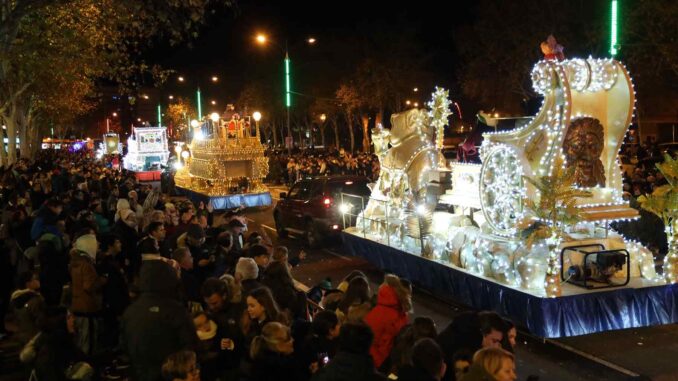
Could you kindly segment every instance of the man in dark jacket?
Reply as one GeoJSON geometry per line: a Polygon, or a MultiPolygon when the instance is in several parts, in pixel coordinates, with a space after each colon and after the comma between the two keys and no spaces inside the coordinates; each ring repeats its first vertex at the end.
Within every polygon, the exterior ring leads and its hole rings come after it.
{"type": "Polygon", "coordinates": [[[193,271],[194,265],[193,258],[189,249],[185,247],[181,247],[174,250],[171,258],[176,261],[180,267],[180,276],[181,282],[180,293],[181,301],[188,306],[202,304],[200,292],[200,285],[193,271]]]}
{"type": "Polygon", "coordinates": [[[416,342],[412,350],[412,365],[406,365],[399,370],[398,376],[398,380],[407,381],[440,381],[446,372],[446,366],[444,362],[444,356],[442,351],[438,345],[433,339],[427,338],[422,338],[416,342]]]}
{"type": "Polygon", "coordinates": [[[217,324],[221,350],[219,361],[223,370],[228,374],[234,374],[238,367],[240,358],[244,355],[243,335],[239,325],[243,310],[238,304],[229,303],[228,285],[225,282],[217,278],[207,278],[201,288],[201,292],[204,299],[209,317],[217,324]]]}
{"type": "Polygon", "coordinates": [[[37,241],[43,234],[50,233],[61,237],[63,234],[57,227],[57,222],[58,216],[63,212],[63,205],[58,199],[50,199],[40,208],[31,228],[31,240],[37,241]]]}
{"type": "Polygon", "coordinates": [[[122,340],[121,347],[130,358],[133,379],[139,381],[157,381],[161,375],[160,369],[167,356],[180,350],[193,348],[197,340],[195,328],[186,308],[177,300],[176,293],[179,284],[179,280],[176,270],[164,260],[149,260],[142,265],[140,273],[140,298],[129,306],[123,316],[121,323],[122,340]]]}
{"type": "Polygon", "coordinates": [[[354,381],[358,380],[371,381],[386,381],[387,377],[377,372],[369,352],[373,339],[373,334],[369,326],[364,324],[348,323],[341,327],[339,338],[339,351],[335,357],[325,367],[321,369],[312,377],[312,381],[354,381]]]}

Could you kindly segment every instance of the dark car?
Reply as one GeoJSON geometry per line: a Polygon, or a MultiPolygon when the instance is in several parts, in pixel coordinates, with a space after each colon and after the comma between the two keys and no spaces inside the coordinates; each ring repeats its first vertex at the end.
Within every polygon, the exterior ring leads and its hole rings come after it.
{"type": "Polygon", "coordinates": [[[342,212],[349,212],[354,215],[360,213],[360,208],[366,205],[371,192],[367,185],[370,180],[363,176],[340,175],[342,176],[318,177],[299,180],[291,188],[288,194],[281,192],[280,198],[274,210],[274,216],[278,237],[285,238],[289,232],[303,235],[309,247],[316,247],[327,237],[343,230],[343,217],[342,212]],[[342,199],[344,205],[341,211],[342,199]],[[350,211],[345,209],[350,205],[350,211]]]}

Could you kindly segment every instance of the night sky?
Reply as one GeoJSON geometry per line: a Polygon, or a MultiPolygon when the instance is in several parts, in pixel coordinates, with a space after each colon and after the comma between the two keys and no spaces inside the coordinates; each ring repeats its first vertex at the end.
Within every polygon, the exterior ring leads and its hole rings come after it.
{"type": "MultiPolygon", "coordinates": [[[[472,1],[455,2],[455,8],[450,10],[435,2],[416,2],[407,7],[398,7],[387,1],[282,1],[240,0],[235,7],[220,9],[210,14],[198,37],[178,46],[169,46],[161,40],[155,42],[144,58],[148,63],[156,63],[175,72],[166,83],[158,86],[149,80],[139,93],[151,96],[148,100],[140,99],[129,111],[114,88],[105,90],[101,105],[82,120],[93,136],[105,131],[105,121],[114,111],[122,116],[113,122],[122,122],[128,132],[130,123],[137,124],[136,117],[146,121],[155,121],[157,104],[167,105],[169,95],[186,97],[195,103],[195,90],[200,86],[203,97],[203,114],[224,110],[227,103],[234,103],[247,82],[258,81],[268,83],[282,95],[284,46],[287,42],[292,63],[293,91],[332,99],[340,81],[355,71],[355,65],[372,52],[365,52],[362,42],[376,36],[402,38],[418,46],[425,56],[424,70],[428,80],[412,84],[421,88],[420,96],[425,97],[432,91],[434,85],[444,86],[456,94],[455,57],[453,34],[455,27],[471,21],[475,11],[472,1]],[[265,47],[255,44],[256,33],[264,33],[280,47],[270,44],[265,47]],[[304,42],[311,36],[318,40],[312,47],[304,42]],[[210,80],[213,75],[219,76],[219,81],[215,84],[210,80]],[[185,82],[179,84],[177,76],[185,77],[185,82]],[[216,100],[217,106],[210,105],[210,100],[216,100]]],[[[387,53],[382,60],[399,59],[387,53]]]]}
{"type": "Polygon", "coordinates": [[[446,10],[438,3],[414,3],[406,8],[393,7],[393,2],[381,1],[276,1],[246,0],[238,2],[237,6],[211,16],[201,35],[187,46],[160,49],[152,53],[151,58],[193,81],[177,87],[176,76],[163,87],[163,91],[190,94],[185,88],[201,86],[207,97],[233,101],[247,81],[252,79],[279,80],[278,75],[282,67],[283,51],[275,46],[262,47],[253,43],[256,32],[263,32],[282,47],[287,40],[295,74],[294,83],[297,91],[303,91],[319,79],[328,77],[338,79],[352,72],[353,58],[360,55],[353,42],[376,32],[396,35],[406,29],[412,31],[415,40],[430,57],[426,69],[443,84],[451,83],[454,78],[453,26],[468,19],[472,11],[468,5],[451,11],[446,10]],[[216,88],[208,80],[213,74],[221,78],[216,88]],[[310,35],[317,39],[316,45],[308,46],[304,42],[310,35]]]}

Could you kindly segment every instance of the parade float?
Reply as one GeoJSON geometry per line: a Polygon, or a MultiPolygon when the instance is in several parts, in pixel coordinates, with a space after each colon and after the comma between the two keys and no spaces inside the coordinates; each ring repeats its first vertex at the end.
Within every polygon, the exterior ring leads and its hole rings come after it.
{"type": "Polygon", "coordinates": [[[136,177],[139,181],[159,181],[162,173],[162,167],[166,165],[169,157],[167,134],[165,127],[133,127],[132,134],[128,140],[127,145],[127,153],[123,159],[123,164],[124,168],[134,173],[136,177]]]}
{"type": "Polygon", "coordinates": [[[242,118],[235,112],[229,112],[221,116],[215,113],[201,123],[194,123],[192,138],[189,148],[190,156],[186,157],[184,165],[176,172],[174,180],[178,191],[195,201],[211,202],[214,209],[229,209],[243,206],[250,207],[271,205],[271,196],[263,182],[268,172],[268,158],[264,156],[265,147],[261,144],[259,128],[251,124],[249,116],[242,118]]]}
{"type": "Polygon", "coordinates": [[[118,133],[110,132],[103,135],[102,140],[101,146],[99,147],[99,151],[106,155],[117,155],[122,153],[122,146],[118,133]]]}
{"type": "MultiPolygon", "coordinates": [[[[372,131],[374,147],[382,169],[365,209],[355,218],[356,224],[342,234],[348,251],[448,298],[452,298],[479,309],[495,310],[541,337],[565,337],[609,330],[678,322],[675,245],[671,246],[661,276],[656,273],[653,254],[640,243],[630,241],[610,228],[610,222],[640,218],[638,213],[622,196],[622,176],[617,156],[633,115],[636,94],[625,66],[612,59],[577,59],[563,60],[547,58],[533,66],[532,80],[535,90],[544,97],[541,109],[529,121],[510,131],[485,134],[480,150],[481,164],[445,162],[440,153],[442,133],[450,112],[446,91],[437,88],[427,110],[413,109],[391,116],[391,129],[377,128],[372,131]]],[[[654,204],[657,209],[674,217],[666,219],[669,242],[675,241],[675,212],[654,204]]]]}

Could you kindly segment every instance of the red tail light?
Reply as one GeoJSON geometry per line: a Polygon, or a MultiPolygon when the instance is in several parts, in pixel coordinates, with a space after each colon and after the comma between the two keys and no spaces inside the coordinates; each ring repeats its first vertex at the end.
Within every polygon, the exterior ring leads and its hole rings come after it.
{"type": "Polygon", "coordinates": [[[331,207],[333,201],[331,197],[326,197],[324,198],[323,199],[323,205],[327,208],[331,207]]]}

